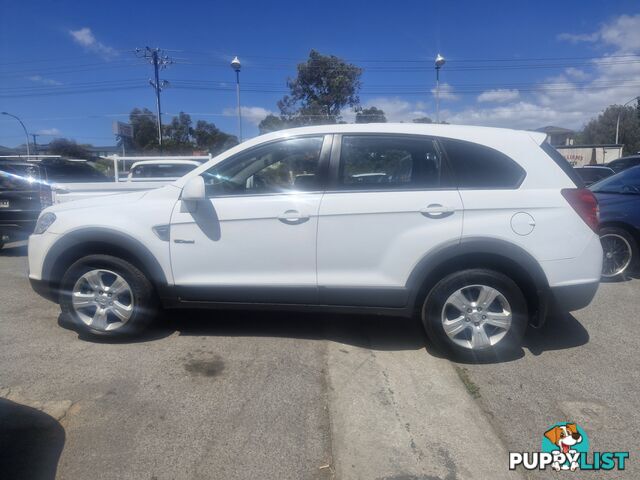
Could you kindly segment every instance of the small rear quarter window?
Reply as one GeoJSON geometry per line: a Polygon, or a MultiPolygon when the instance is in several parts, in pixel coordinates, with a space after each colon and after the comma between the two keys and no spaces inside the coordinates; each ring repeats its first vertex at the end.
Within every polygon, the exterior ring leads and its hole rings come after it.
{"type": "Polygon", "coordinates": [[[470,142],[450,139],[440,139],[459,188],[470,189],[515,189],[519,187],[526,175],[524,169],[508,156],[492,148],[470,142]]]}

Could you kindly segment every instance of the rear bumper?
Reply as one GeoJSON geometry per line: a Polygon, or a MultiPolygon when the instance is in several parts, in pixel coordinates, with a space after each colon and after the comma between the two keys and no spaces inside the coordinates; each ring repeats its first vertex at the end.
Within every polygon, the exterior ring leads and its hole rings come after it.
{"type": "Polygon", "coordinates": [[[584,283],[573,285],[550,287],[551,296],[553,301],[553,310],[560,312],[567,312],[582,309],[589,305],[595,296],[599,285],[599,281],[595,282],[584,283]]]}
{"type": "Polygon", "coordinates": [[[48,281],[40,280],[29,278],[30,283],[32,288],[37,294],[50,301],[57,303],[58,299],[57,291],[53,289],[48,281]]]}

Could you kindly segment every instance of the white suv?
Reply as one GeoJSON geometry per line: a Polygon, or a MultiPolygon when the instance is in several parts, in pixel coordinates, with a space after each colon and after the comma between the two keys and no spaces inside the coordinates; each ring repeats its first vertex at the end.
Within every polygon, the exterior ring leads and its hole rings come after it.
{"type": "Polygon", "coordinates": [[[431,341],[458,354],[477,356],[519,346],[527,324],[540,327],[552,307],[573,311],[589,304],[598,288],[603,255],[597,233],[598,203],[560,155],[545,142],[545,134],[514,130],[446,125],[358,124],[310,127],[276,132],[256,138],[225,152],[174,183],[156,190],[70,202],[45,209],[29,242],[29,276],[35,290],[58,303],[80,329],[98,335],[115,335],[137,332],[153,318],[158,307],[268,308],[309,309],[411,316],[420,315],[431,341]]]}

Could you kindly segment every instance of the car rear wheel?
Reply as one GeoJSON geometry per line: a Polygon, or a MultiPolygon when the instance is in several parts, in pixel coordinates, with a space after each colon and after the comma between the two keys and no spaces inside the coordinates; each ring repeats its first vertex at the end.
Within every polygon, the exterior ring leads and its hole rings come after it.
{"type": "Polygon", "coordinates": [[[605,278],[611,278],[622,277],[631,270],[637,258],[637,243],[631,234],[625,230],[615,227],[606,227],[601,229],[600,234],[600,239],[603,250],[603,263],[602,276],[605,278]]]}
{"type": "Polygon", "coordinates": [[[138,268],[122,259],[105,255],[89,255],[75,262],[63,275],[60,303],[63,313],[68,315],[78,330],[92,335],[107,336],[116,336],[136,334],[145,328],[155,315],[157,310],[157,304],[152,284],[138,268]]]}
{"type": "Polygon", "coordinates": [[[475,360],[499,357],[520,347],[527,323],[527,310],[526,301],[517,284],[506,276],[496,271],[481,269],[471,269],[453,273],[441,280],[431,291],[425,300],[422,311],[422,320],[430,340],[441,349],[449,352],[458,357],[475,360]]]}

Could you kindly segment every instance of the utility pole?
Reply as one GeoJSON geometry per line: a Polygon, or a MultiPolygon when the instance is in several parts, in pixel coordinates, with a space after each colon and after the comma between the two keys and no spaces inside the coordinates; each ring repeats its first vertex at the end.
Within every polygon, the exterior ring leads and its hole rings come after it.
{"type": "Polygon", "coordinates": [[[37,155],[38,153],[37,136],[38,138],[39,134],[32,134],[33,139],[33,143],[34,155],[37,155]]]}
{"type": "Polygon", "coordinates": [[[161,103],[160,94],[164,87],[170,84],[166,81],[160,81],[159,76],[159,70],[163,69],[174,62],[159,48],[151,48],[147,46],[144,49],[136,48],[136,55],[140,58],[147,59],[154,69],[154,80],[149,79],[149,84],[155,89],[157,115],[158,137],[159,145],[161,150],[163,145],[162,130],[161,103]]]}

